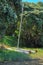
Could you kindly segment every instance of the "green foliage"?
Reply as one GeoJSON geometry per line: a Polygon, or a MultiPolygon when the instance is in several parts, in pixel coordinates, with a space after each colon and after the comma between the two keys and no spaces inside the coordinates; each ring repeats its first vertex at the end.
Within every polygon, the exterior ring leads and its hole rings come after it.
{"type": "Polygon", "coordinates": [[[8,34],[9,33],[10,36],[10,34],[13,35],[11,34],[15,32],[14,31],[16,28],[15,29],[17,20],[17,15],[20,15],[19,14],[20,13],[18,8],[22,7],[21,6],[20,4],[21,0],[15,0],[17,1],[11,0],[12,1],[8,0],[0,0],[0,35],[2,36],[7,34],[8,36],[7,32],[8,34]],[[11,33],[11,29],[13,29],[12,32],[12,33],[11,33]],[[16,9],[17,7],[17,11],[16,9]],[[18,14],[17,14],[17,13],[18,13],[18,14]],[[9,31],[9,32],[8,32],[8,31],[9,31]]]}
{"type": "MultiPolygon", "coordinates": [[[[21,41],[20,42],[21,43],[20,46],[27,46],[27,47],[43,47],[43,43],[41,38],[43,38],[43,34],[42,34],[43,32],[42,31],[43,29],[42,26],[43,26],[43,10],[41,8],[42,8],[42,5],[39,4],[37,3],[37,4],[31,3],[29,4],[29,3],[26,4],[26,2],[24,7],[26,6],[26,7],[28,7],[29,10],[29,6],[32,7],[33,9],[32,11],[30,11],[26,9],[26,13],[22,14],[25,15],[23,16],[22,33],[21,33],[21,41]],[[41,6],[39,7],[39,5],[41,6]],[[39,9],[38,9],[39,8],[39,9]],[[40,9],[41,9],[41,10],[40,9]]],[[[25,9],[24,12],[25,12],[25,9]]],[[[42,4],[43,4],[43,3],[42,4]]]]}
{"type": "Polygon", "coordinates": [[[17,46],[17,38],[12,36],[5,36],[3,42],[3,43],[7,45],[15,47],[13,46],[17,46]]]}
{"type": "MultiPolygon", "coordinates": [[[[42,47],[43,45],[43,33],[42,35],[43,31],[43,2],[33,3],[29,3],[25,2],[24,5],[23,18],[22,26],[21,35],[20,42],[20,46],[34,47],[42,47]]],[[[8,0],[9,1],[5,0],[0,0],[0,37],[3,38],[4,36],[9,36],[16,37],[16,39],[14,38],[15,39],[14,41],[12,37],[10,42],[7,38],[6,40],[6,37],[5,37],[4,42],[6,43],[7,41],[8,44],[11,43],[12,46],[14,42],[16,45],[17,41],[16,43],[18,36],[19,32],[19,28],[21,19],[21,0],[10,0],[12,1],[8,0]]],[[[1,40],[0,39],[0,41],[1,41],[1,40]]]]}

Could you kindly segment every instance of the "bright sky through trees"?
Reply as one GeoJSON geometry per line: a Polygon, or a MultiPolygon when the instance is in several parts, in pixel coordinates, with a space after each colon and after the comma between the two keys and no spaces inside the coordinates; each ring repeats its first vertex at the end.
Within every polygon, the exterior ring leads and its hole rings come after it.
{"type": "Polygon", "coordinates": [[[24,2],[35,2],[35,3],[40,1],[43,2],[43,0],[21,0],[24,2]]]}

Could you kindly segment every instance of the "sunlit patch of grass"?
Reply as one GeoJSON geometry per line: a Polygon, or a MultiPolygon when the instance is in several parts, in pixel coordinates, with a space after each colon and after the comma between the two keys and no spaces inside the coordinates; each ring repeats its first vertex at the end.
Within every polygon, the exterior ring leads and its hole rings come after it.
{"type": "Polygon", "coordinates": [[[43,58],[43,48],[30,48],[30,50],[37,50],[37,53],[33,54],[31,52],[30,56],[33,58],[41,58],[39,59],[43,58]]]}
{"type": "Polygon", "coordinates": [[[31,50],[35,50],[33,51],[37,50],[37,52],[33,54],[32,52],[30,55],[30,57],[33,58],[38,58],[43,59],[43,48],[24,48],[22,49],[31,50]]]}
{"type": "Polygon", "coordinates": [[[35,58],[39,59],[38,58],[42,59],[43,57],[43,48],[22,48],[20,49],[29,50],[37,50],[37,53],[32,54],[34,53],[32,53],[27,55],[23,53],[17,52],[15,51],[16,47],[9,47],[13,50],[0,50],[0,61],[6,61],[4,60],[11,61],[17,61],[26,60],[32,58],[33,58],[37,59],[35,58]]]}
{"type": "MultiPolygon", "coordinates": [[[[23,48],[24,50],[33,50],[33,51],[37,50],[37,52],[36,53],[32,53],[28,55],[32,58],[38,58],[42,59],[43,57],[43,48],[23,48]]],[[[21,48],[21,49],[22,49],[22,48],[21,48]]]]}

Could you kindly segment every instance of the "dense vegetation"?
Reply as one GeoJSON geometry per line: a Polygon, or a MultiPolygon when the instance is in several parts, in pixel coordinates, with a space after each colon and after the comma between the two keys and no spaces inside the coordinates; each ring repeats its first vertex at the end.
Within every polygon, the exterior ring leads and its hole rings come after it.
{"type": "MultiPolygon", "coordinates": [[[[20,46],[23,47],[43,47],[43,2],[39,2],[35,4],[36,3],[30,3],[24,2],[24,7],[23,18],[22,27],[20,41],[20,46]]],[[[0,0],[0,44],[2,41],[4,43],[11,44],[11,46],[15,46],[15,43],[17,46],[17,42],[19,30],[20,21],[21,17],[20,18],[21,14],[21,6],[22,8],[21,4],[21,0],[0,0]],[[3,38],[3,41],[2,40],[3,38]],[[9,39],[11,40],[8,40],[9,39]]]]}

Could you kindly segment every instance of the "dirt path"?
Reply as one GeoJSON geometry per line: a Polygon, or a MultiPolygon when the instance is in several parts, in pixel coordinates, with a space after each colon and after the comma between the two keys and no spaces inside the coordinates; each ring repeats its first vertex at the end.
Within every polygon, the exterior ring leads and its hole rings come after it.
{"type": "Polygon", "coordinates": [[[43,59],[31,59],[31,60],[19,62],[20,61],[15,62],[17,61],[10,61],[0,62],[0,65],[43,65],[43,59]]]}

